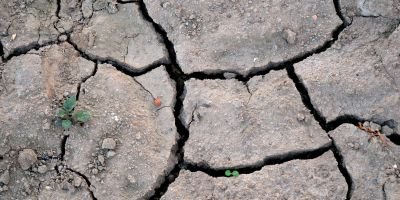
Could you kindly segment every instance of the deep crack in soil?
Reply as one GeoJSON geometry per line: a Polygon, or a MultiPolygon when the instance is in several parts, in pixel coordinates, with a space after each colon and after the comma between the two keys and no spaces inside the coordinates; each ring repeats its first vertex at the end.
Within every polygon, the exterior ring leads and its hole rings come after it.
{"type": "Polygon", "coordinates": [[[79,48],[75,43],[71,41],[70,36],[68,33],[67,38],[67,42],[71,45],[72,45],[75,50],[79,52],[80,56],[95,63],[100,64],[109,64],[122,73],[132,77],[139,76],[145,74],[150,71],[161,66],[161,65],[165,65],[168,63],[159,63],[157,62],[149,65],[140,70],[134,69],[133,69],[128,65],[117,61],[112,59],[113,58],[102,58],[92,55],[88,54],[80,49],[79,48]]]}
{"type": "Polygon", "coordinates": [[[331,151],[332,151],[337,162],[337,167],[338,165],[339,170],[344,177],[348,186],[348,188],[346,196],[346,200],[350,200],[352,196],[353,190],[354,192],[354,187],[352,178],[349,172],[346,167],[342,153],[339,150],[336,144],[334,139],[328,135],[331,138],[332,142],[332,146],[331,151]]]}
{"type": "Polygon", "coordinates": [[[194,163],[184,162],[181,168],[188,170],[192,172],[200,171],[205,173],[213,177],[225,177],[225,171],[228,170],[232,170],[232,169],[236,170],[241,174],[250,174],[254,172],[259,171],[264,167],[267,166],[280,164],[294,160],[303,160],[314,159],[320,156],[333,148],[332,142],[330,142],[318,148],[309,150],[301,151],[290,152],[278,155],[268,156],[261,161],[250,165],[240,166],[233,166],[221,168],[211,168],[208,164],[204,163],[194,163]]]}
{"type": "MultiPolygon", "coordinates": [[[[165,30],[151,18],[143,1],[130,1],[122,2],[119,0],[117,2],[122,4],[127,3],[137,3],[144,19],[151,23],[156,31],[161,37],[168,51],[168,54],[171,64],[165,63],[154,63],[141,70],[133,70],[126,64],[115,61],[110,58],[101,58],[87,54],[81,50],[70,40],[70,36],[67,37],[67,42],[73,46],[75,50],[79,52],[80,56],[95,63],[95,68],[92,74],[84,79],[78,86],[77,100],[79,97],[81,84],[97,73],[98,64],[106,63],[110,64],[123,73],[132,77],[139,76],[144,74],[164,64],[170,77],[176,82],[176,102],[174,109],[175,125],[178,131],[179,137],[171,152],[172,155],[176,155],[178,162],[171,171],[166,174],[163,182],[159,186],[155,188],[155,193],[148,199],[160,199],[163,194],[167,191],[169,186],[179,175],[180,169],[186,169],[192,171],[202,171],[213,177],[224,176],[225,169],[213,169],[205,164],[196,164],[184,162],[183,157],[184,152],[183,148],[189,136],[189,132],[179,118],[183,103],[185,81],[191,78],[200,79],[226,79],[223,74],[227,72],[236,74],[235,80],[246,82],[255,76],[268,74],[271,70],[281,70],[286,69],[289,76],[294,83],[301,96],[303,104],[308,108],[315,119],[326,132],[330,131],[345,123],[355,124],[366,121],[356,116],[344,115],[326,123],[326,119],[313,105],[309,95],[307,89],[297,75],[294,70],[293,64],[300,62],[311,56],[325,51],[331,47],[338,39],[340,33],[347,27],[351,25],[345,21],[344,17],[341,11],[339,0],[333,0],[337,15],[344,22],[332,32],[332,39],[327,41],[319,47],[311,51],[303,53],[285,61],[277,63],[270,63],[265,66],[251,70],[249,74],[244,76],[236,72],[226,71],[221,71],[210,73],[200,72],[196,72],[189,74],[184,74],[178,64],[174,45],[169,39],[165,30]]],[[[353,188],[353,182],[349,173],[343,161],[343,156],[336,146],[335,141],[331,138],[332,142],[324,146],[317,149],[301,152],[296,152],[268,157],[256,164],[235,168],[242,174],[249,174],[259,170],[266,165],[274,165],[297,159],[313,159],[330,150],[333,152],[337,162],[338,168],[346,180],[348,187],[346,199],[351,199],[353,188]]],[[[0,42],[0,55],[5,62],[16,56],[25,54],[31,50],[40,48],[54,44],[63,43],[57,40],[41,44],[36,42],[23,46],[17,48],[6,57],[4,57],[3,45],[0,42]]],[[[61,153],[58,158],[63,161],[65,153],[65,145],[69,136],[64,136],[61,143],[61,153]]],[[[79,175],[85,180],[89,187],[91,184],[88,178],[83,174],[68,168],[66,169],[79,175]]],[[[398,145],[400,144],[400,135],[388,136],[391,141],[398,145]]],[[[57,0],[57,8],[56,15],[59,18],[61,0],[57,0]]],[[[95,199],[93,192],[89,190],[93,199],[95,199]]]]}
{"type": "MultiPolygon", "coordinates": [[[[332,122],[326,123],[326,119],[316,110],[312,104],[306,88],[300,81],[298,77],[294,72],[293,64],[300,62],[311,56],[325,51],[331,47],[338,39],[339,35],[349,24],[345,21],[340,8],[339,0],[333,0],[337,14],[343,23],[332,32],[332,39],[327,41],[320,47],[282,62],[276,63],[270,63],[266,66],[251,70],[248,75],[244,76],[235,72],[225,71],[212,73],[196,72],[189,74],[184,74],[178,64],[174,47],[174,44],[170,41],[166,32],[161,25],[157,24],[150,16],[144,2],[140,0],[138,3],[144,19],[151,23],[156,31],[162,38],[168,52],[171,64],[166,66],[169,75],[176,83],[176,92],[177,90],[176,103],[174,109],[175,123],[180,137],[177,142],[177,146],[173,153],[177,156],[178,162],[174,167],[172,171],[166,174],[164,181],[160,186],[155,189],[155,194],[148,199],[160,199],[163,194],[167,191],[169,186],[179,175],[180,169],[186,168],[192,171],[201,170],[212,176],[219,176],[223,175],[224,169],[220,169],[214,170],[207,166],[196,165],[184,162],[183,158],[184,152],[183,148],[189,136],[189,132],[180,120],[179,115],[181,111],[184,98],[183,96],[184,90],[184,82],[190,78],[201,79],[226,79],[223,74],[226,72],[234,73],[236,79],[245,83],[253,77],[260,75],[264,75],[268,73],[272,70],[279,70],[286,69],[289,77],[293,80],[302,98],[303,102],[313,115],[323,129],[327,132],[335,128],[344,123],[350,123],[354,124],[359,122],[357,117],[353,116],[341,116],[332,122]]],[[[309,158],[314,158],[319,156],[330,149],[335,152],[335,157],[338,163],[342,163],[342,156],[333,150],[335,145],[331,145],[309,152],[298,153],[295,155],[279,155],[273,158],[267,159],[256,165],[239,168],[239,172],[244,174],[253,172],[260,169],[265,165],[278,164],[294,159],[309,158]]],[[[346,169],[343,165],[337,164],[348,184],[348,200],[351,194],[352,181],[346,169]]]]}

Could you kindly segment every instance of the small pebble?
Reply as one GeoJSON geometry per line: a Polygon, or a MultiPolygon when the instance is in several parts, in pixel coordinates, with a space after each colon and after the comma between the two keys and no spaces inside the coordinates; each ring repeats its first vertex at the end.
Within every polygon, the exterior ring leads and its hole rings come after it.
{"type": "Polygon", "coordinates": [[[75,177],[74,178],[73,183],[75,187],[80,187],[83,181],[81,177],[77,176],[75,177]]]}
{"type": "Polygon", "coordinates": [[[47,171],[47,166],[46,165],[42,165],[38,167],[38,172],[42,174],[46,173],[47,171]]]}
{"type": "Polygon", "coordinates": [[[296,38],[297,33],[296,35],[296,33],[289,29],[285,29],[287,30],[284,30],[283,34],[283,38],[287,41],[287,43],[291,44],[295,44],[296,38]]]}
{"type": "Polygon", "coordinates": [[[33,151],[35,150],[29,149],[25,149],[21,151],[20,152],[18,158],[18,162],[22,169],[25,170],[29,169],[33,164],[37,162],[37,154],[33,151]]]}
{"type": "Polygon", "coordinates": [[[116,153],[114,151],[111,151],[107,152],[107,158],[111,158],[111,157],[115,156],[116,153]]]}
{"type": "Polygon", "coordinates": [[[94,175],[98,174],[98,169],[94,168],[92,171],[92,174],[96,174],[94,175]]]}
{"type": "Polygon", "coordinates": [[[116,143],[114,139],[110,138],[107,138],[103,140],[102,145],[102,149],[107,149],[111,150],[115,149],[116,145],[116,143]]]}
{"type": "Polygon", "coordinates": [[[0,177],[0,183],[7,185],[9,183],[10,179],[9,171],[7,169],[0,177]]]}

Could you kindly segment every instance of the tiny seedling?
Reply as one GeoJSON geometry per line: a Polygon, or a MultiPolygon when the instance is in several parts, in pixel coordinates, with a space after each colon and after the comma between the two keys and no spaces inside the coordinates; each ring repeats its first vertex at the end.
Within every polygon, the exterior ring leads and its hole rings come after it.
{"type": "Polygon", "coordinates": [[[83,123],[88,122],[91,118],[91,114],[87,111],[74,111],[74,107],[75,108],[77,103],[76,98],[75,96],[71,96],[65,100],[63,106],[58,111],[57,116],[58,118],[55,123],[61,126],[65,129],[67,129],[71,128],[74,123],[83,123]]]}
{"type": "Polygon", "coordinates": [[[232,177],[230,176],[237,177],[239,176],[239,172],[236,170],[230,171],[232,170],[226,170],[225,172],[225,176],[228,177],[232,177]]]}

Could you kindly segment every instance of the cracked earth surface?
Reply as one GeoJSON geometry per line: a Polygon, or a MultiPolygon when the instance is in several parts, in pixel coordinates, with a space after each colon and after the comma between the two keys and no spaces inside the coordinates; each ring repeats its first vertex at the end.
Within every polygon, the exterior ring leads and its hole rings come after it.
{"type": "Polygon", "coordinates": [[[25,199],[226,199],[374,199],[391,200],[400,199],[400,110],[400,0],[254,0],[250,1],[234,0],[171,1],[159,0],[0,0],[0,199],[20,200],[25,199]],[[78,101],[77,109],[89,110],[93,118],[87,123],[65,130],[55,125],[56,113],[68,96],[75,96],[78,101]],[[241,174],[237,177],[225,177],[225,170],[236,170],[241,174]]]}

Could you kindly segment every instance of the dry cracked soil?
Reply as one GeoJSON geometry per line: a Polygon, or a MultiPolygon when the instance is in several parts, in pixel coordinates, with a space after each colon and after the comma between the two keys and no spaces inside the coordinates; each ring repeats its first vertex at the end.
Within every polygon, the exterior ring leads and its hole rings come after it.
{"type": "Polygon", "coordinates": [[[123,200],[127,199],[200,200],[252,200],[277,199],[282,200],[309,199],[400,200],[400,0],[132,0],[0,0],[0,200],[123,200]],[[59,126],[57,115],[65,100],[72,97],[77,99],[75,110],[88,110],[92,119],[85,123],[74,123],[72,127],[65,129],[59,126]],[[229,176],[226,170],[235,171],[235,176],[229,176]]]}

